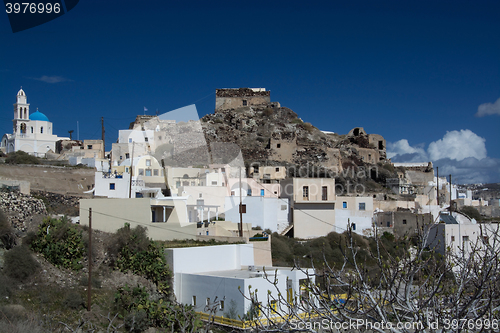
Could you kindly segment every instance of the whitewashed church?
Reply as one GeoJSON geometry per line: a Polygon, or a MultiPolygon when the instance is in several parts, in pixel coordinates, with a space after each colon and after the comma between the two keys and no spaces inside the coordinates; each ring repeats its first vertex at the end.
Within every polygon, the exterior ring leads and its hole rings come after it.
{"type": "Polygon", "coordinates": [[[36,112],[30,114],[29,106],[26,95],[22,88],[18,92],[16,98],[16,102],[14,106],[13,134],[4,134],[1,143],[1,149],[6,153],[14,152],[20,150],[39,157],[44,157],[48,151],[56,152],[56,142],[60,140],[68,140],[69,138],[56,136],[52,133],[53,129],[52,122],[50,122],[46,115],[37,110],[36,112]]]}

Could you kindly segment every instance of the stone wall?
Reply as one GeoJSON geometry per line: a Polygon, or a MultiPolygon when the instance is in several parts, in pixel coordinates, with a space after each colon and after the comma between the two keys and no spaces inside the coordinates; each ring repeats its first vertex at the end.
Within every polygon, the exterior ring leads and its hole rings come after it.
{"type": "Polygon", "coordinates": [[[25,231],[26,227],[25,223],[35,215],[47,213],[45,205],[43,201],[21,193],[16,191],[0,191],[0,208],[9,218],[12,224],[12,226],[18,230],[25,231]]]}

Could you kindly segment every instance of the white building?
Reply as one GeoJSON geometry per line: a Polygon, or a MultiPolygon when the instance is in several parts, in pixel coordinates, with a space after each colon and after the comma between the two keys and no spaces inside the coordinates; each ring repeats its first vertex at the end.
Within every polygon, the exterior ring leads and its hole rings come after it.
{"type": "MultiPolygon", "coordinates": [[[[293,302],[295,298],[299,299],[302,291],[301,286],[307,284],[308,278],[306,273],[296,269],[271,267],[270,258],[270,253],[268,253],[269,266],[256,266],[258,253],[254,244],[236,244],[205,247],[175,248],[165,250],[167,261],[173,273],[174,278],[173,287],[177,302],[192,305],[195,311],[206,313],[211,305],[216,305],[215,316],[222,316],[228,311],[231,304],[235,306],[234,310],[238,316],[242,317],[251,309],[250,292],[255,292],[256,296],[263,307],[274,306],[271,300],[268,305],[268,298],[279,299],[278,293],[286,294],[289,301],[293,302]],[[269,274],[269,279],[273,281],[276,275],[276,285],[272,284],[263,277],[265,273],[269,274]]],[[[315,283],[313,271],[309,268],[309,283],[315,283]]],[[[263,316],[273,313],[259,313],[263,316]]],[[[279,307],[275,308],[279,311],[279,307]]]]}
{"type": "Polygon", "coordinates": [[[374,210],[373,205],[373,197],[368,196],[366,197],[358,197],[336,196],[335,213],[335,217],[336,233],[342,233],[347,230],[349,222],[353,231],[361,235],[368,236],[372,234],[372,228],[374,210]]]}
{"type": "Polygon", "coordinates": [[[15,152],[20,150],[33,155],[45,158],[45,154],[49,151],[56,152],[56,142],[60,140],[65,140],[70,139],[65,137],[59,137],[53,134],[53,125],[45,115],[39,111],[30,114],[29,108],[30,104],[27,103],[27,97],[23,89],[19,89],[14,106],[13,134],[6,134],[2,137],[1,148],[7,153],[15,152]]]}
{"type": "MultiPolygon", "coordinates": [[[[283,231],[288,227],[289,223],[288,219],[289,211],[289,202],[288,198],[276,198],[260,196],[242,196],[243,214],[242,212],[243,222],[252,224],[252,227],[261,227],[262,230],[269,229],[273,232],[281,233],[283,231]]],[[[226,221],[239,222],[240,218],[239,210],[240,198],[238,195],[234,195],[225,197],[225,204],[224,208],[226,221]]]]}

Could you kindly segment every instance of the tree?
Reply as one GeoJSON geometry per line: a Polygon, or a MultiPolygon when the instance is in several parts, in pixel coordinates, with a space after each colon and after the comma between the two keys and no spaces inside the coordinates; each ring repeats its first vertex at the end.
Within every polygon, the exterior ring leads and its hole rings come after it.
{"type": "MultiPolygon", "coordinates": [[[[375,268],[369,268],[359,256],[360,249],[350,228],[344,243],[338,245],[344,257],[341,266],[330,266],[326,259],[305,282],[301,295],[296,295],[291,302],[285,291],[280,291],[279,298],[257,299],[257,293],[251,293],[249,299],[260,309],[261,316],[253,322],[259,331],[295,330],[317,332],[320,327],[326,332],[341,329],[365,331],[369,329],[380,332],[434,332],[485,331],[498,330],[500,310],[500,240],[498,228],[484,225],[478,241],[453,253],[449,247],[444,256],[436,253],[427,245],[432,243],[430,229],[420,226],[418,235],[409,247],[392,255],[388,252],[380,238],[376,235],[376,247],[369,253],[376,262],[375,268]]],[[[269,273],[265,277],[274,287],[279,277],[269,273]]],[[[297,265],[297,269],[304,270],[297,265]]]]}

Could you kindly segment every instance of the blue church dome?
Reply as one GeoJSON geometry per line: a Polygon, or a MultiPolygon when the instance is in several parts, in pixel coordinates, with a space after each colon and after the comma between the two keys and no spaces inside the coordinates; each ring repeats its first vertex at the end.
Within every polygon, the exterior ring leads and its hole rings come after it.
{"type": "Polygon", "coordinates": [[[39,121],[45,121],[49,122],[49,119],[42,113],[38,111],[38,108],[36,112],[31,114],[29,117],[30,120],[39,121]]]}

